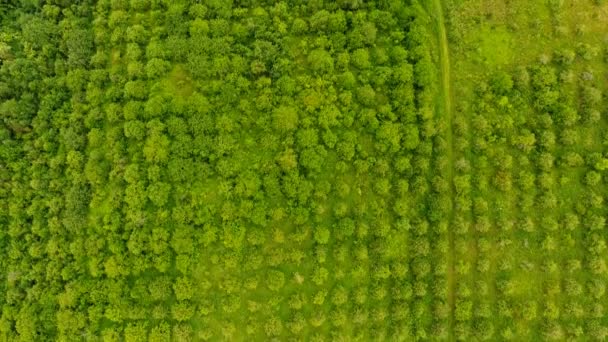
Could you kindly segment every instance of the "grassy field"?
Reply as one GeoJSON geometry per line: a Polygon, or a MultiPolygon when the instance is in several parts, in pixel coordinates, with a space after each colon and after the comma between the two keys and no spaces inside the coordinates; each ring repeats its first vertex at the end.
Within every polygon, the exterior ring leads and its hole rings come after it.
{"type": "Polygon", "coordinates": [[[592,250],[591,243],[606,243],[603,223],[605,184],[589,180],[602,173],[593,160],[605,155],[604,131],[607,124],[605,102],[589,100],[589,92],[604,93],[606,89],[607,6],[588,1],[466,1],[446,1],[450,52],[452,56],[452,84],[454,88],[454,108],[457,178],[467,177],[469,192],[463,195],[472,206],[456,208],[456,279],[455,338],[463,340],[577,340],[603,339],[606,333],[603,309],[606,300],[603,289],[606,275],[596,267],[606,261],[592,250]],[[526,136],[528,143],[515,138],[519,135],[526,136]]]}

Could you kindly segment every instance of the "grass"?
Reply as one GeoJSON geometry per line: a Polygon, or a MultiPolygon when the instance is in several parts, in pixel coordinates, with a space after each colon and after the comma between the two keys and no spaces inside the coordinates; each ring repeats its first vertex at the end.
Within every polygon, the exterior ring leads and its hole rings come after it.
{"type": "Polygon", "coordinates": [[[194,88],[192,80],[183,66],[177,64],[169,74],[166,80],[166,89],[170,95],[181,97],[186,97],[190,96],[194,92],[194,88]]]}

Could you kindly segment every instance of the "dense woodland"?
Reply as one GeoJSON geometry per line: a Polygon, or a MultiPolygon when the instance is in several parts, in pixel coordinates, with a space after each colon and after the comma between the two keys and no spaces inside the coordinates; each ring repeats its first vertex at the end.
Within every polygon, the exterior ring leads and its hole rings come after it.
{"type": "MultiPolygon", "coordinates": [[[[413,1],[391,0],[201,0],[20,0],[0,4],[0,341],[470,341],[605,340],[608,336],[607,295],[605,173],[608,169],[607,92],[608,42],[594,39],[608,30],[600,25],[581,28],[567,21],[568,1],[549,1],[547,22],[555,29],[538,40],[552,42],[544,51],[528,50],[533,57],[499,63],[488,51],[500,51],[504,31],[474,41],[481,20],[502,29],[503,19],[514,50],[529,28],[517,25],[517,6],[503,16],[500,5],[474,13],[480,0],[413,1]],[[442,52],[442,31],[447,30],[451,63],[442,52]]],[[[592,12],[608,11],[602,1],[580,0],[592,12]]],[[[528,10],[530,27],[543,28],[544,18],[528,10]]]]}
{"type": "Polygon", "coordinates": [[[4,7],[1,40],[0,98],[2,174],[0,267],[2,271],[0,334],[4,340],[117,341],[263,340],[392,340],[448,336],[447,273],[449,184],[442,172],[446,164],[444,126],[435,114],[436,72],[427,42],[431,39],[415,8],[400,1],[203,1],[114,0],[110,1],[35,1],[4,7]]]}

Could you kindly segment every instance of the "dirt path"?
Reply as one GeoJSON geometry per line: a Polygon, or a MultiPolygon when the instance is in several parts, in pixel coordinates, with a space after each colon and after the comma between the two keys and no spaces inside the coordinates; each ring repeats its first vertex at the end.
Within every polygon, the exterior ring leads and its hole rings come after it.
{"type": "MultiPolygon", "coordinates": [[[[433,0],[434,6],[434,11],[440,49],[440,54],[441,74],[444,111],[444,116],[447,121],[446,139],[448,143],[448,154],[449,162],[448,177],[451,188],[452,200],[452,207],[454,204],[454,197],[455,193],[453,180],[454,176],[454,162],[453,143],[452,120],[452,103],[451,82],[450,78],[451,72],[449,57],[449,50],[443,10],[442,0],[433,0]]],[[[454,295],[455,286],[454,265],[455,261],[454,252],[454,233],[452,227],[451,223],[448,230],[450,246],[448,257],[448,301],[450,309],[449,327],[450,337],[453,337],[454,325],[454,315],[455,304],[454,295]]],[[[454,222],[454,209],[452,208],[450,215],[450,223],[454,222]]]]}
{"type": "MultiPolygon", "coordinates": [[[[454,200],[455,192],[453,178],[454,180],[454,163],[452,121],[452,103],[451,82],[450,77],[451,73],[448,43],[443,10],[442,0],[433,0],[436,25],[440,50],[440,56],[442,88],[444,116],[447,121],[446,139],[449,147],[448,149],[449,167],[447,171],[449,183],[451,187],[452,201],[452,206],[454,206],[454,200]]],[[[449,240],[450,246],[448,254],[448,272],[447,276],[448,286],[448,302],[450,309],[449,328],[450,337],[453,338],[455,299],[454,301],[455,283],[454,266],[455,262],[454,249],[454,232],[451,224],[454,220],[454,208],[452,208],[450,215],[450,226],[448,230],[449,240]]]]}
{"type": "MultiPolygon", "coordinates": [[[[453,178],[454,180],[454,156],[452,124],[452,115],[451,69],[449,55],[449,49],[444,15],[443,10],[443,0],[433,0],[431,1],[422,1],[422,6],[425,10],[433,26],[433,31],[436,35],[439,52],[439,63],[441,73],[440,78],[441,83],[440,94],[441,98],[439,103],[441,116],[446,122],[446,127],[445,136],[449,147],[447,151],[449,163],[449,167],[446,171],[451,190],[452,202],[453,206],[455,193],[453,178]]],[[[449,217],[450,226],[448,230],[449,245],[447,282],[448,282],[448,303],[450,308],[449,327],[450,340],[453,340],[455,299],[455,275],[454,266],[455,262],[454,247],[454,233],[452,227],[452,223],[454,220],[454,211],[452,207],[449,217]]]]}

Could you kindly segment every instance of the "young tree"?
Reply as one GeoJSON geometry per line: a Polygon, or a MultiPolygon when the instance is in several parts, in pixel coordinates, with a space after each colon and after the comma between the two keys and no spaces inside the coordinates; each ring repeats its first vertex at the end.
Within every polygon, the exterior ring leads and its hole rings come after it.
{"type": "Polygon", "coordinates": [[[163,322],[158,325],[152,328],[148,336],[148,341],[151,342],[170,342],[171,340],[171,334],[170,325],[165,322],[163,322]]]}
{"type": "Polygon", "coordinates": [[[189,277],[178,277],[173,285],[173,289],[176,299],[181,301],[184,300],[189,300],[192,298],[194,291],[192,282],[189,277]]]}
{"type": "Polygon", "coordinates": [[[278,291],[283,288],[283,287],[285,283],[285,278],[283,272],[276,270],[272,270],[268,272],[267,277],[267,285],[270,290],[274,291],[278,291]]]}

